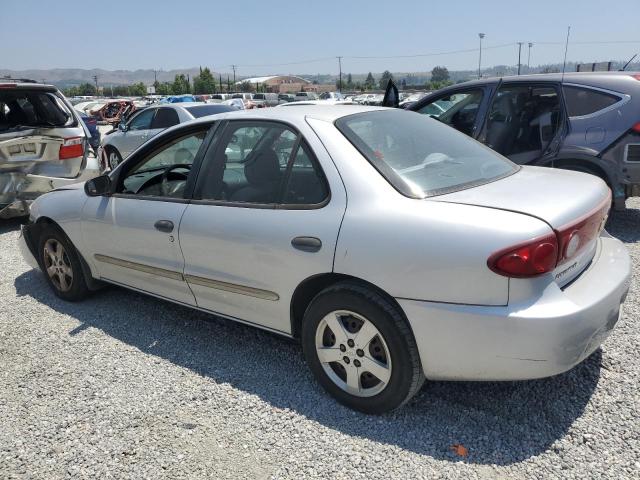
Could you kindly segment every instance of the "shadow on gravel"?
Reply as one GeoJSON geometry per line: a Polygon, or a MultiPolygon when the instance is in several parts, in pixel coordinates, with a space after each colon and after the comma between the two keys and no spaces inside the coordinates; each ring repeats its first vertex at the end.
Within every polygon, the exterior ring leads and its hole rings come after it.
{"type": "Polygon", "coordinates": [[[27,221],[27,217],[20,217],[22,218],[0,219],[0,235],[13,231],[19,230],[21,225],[27,221]]]}
{"type": "Polygon", "coordinates": [[[613,212],[606,226],[607,231],[613,236],[627,243],[633,243],[640,240],[640,210],[635,208],[627,208],[626,210],[613,212]]]}
{"type": "MultiPolygon", "coordinates": [[[[553,378],[526,382],[482,383],[428,382],[413,400],[398,412],[383,416],[368,416],[354,412],[334,402],[315,382],[306,366],[299,345],[288,340],[259,330],[115,287],[100,292],[82,303],[66,303],[53,295],[39,272],[31,270],[14,280],[18,296],[29,296],[59,312],[75,318],[83,324],[66,333],[72,338],[82,336],[84,329],[95,328],[150,355],[157,356],[219,383],[228,383],[241,390],[256,395],[277,409],[289,409],[336,431],[392,445],[438,459],[479,464],[511,464],[542,453],[563,436],[583,411],[599,381],[601,358],[600,350],[570,372],[553,378]],[[455,457],[450,448],[454,444],[463,444],[470,452],[466,458],[455,457]]],[[[206,389],[202,389],[195,398],[207,399],[206,389]]]]}

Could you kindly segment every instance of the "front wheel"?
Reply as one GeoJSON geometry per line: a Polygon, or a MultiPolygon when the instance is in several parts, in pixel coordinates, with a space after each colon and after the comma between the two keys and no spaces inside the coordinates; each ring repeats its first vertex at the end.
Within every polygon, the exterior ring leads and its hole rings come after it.
{"type": "Polygon", "coordinates": [[[79,256],[74,247],[64,234],[56,227],[48,225],[42,229],[39,241],[40,264],[48,283],[56,295],[64,300],[73,301],[81,300],[87,296],[89,291],[86,283],[79,256]]]}
{"type": "Polygon", "coordinates": [[[122,162],[122,158],[118,151],[114,148],[109,148],[107,152],[107,162],[110,169],[113,170],[122,162]]]}
{"type": "Polygon", "coordinates": [[[410,329],[401,312],[382,295],[356,283],[346,282],[327,288],[315,298],[305,313],[302,330],[302,344],[306,360],[319,383],[340,402],[349,407],[366,413],[379,414],[398,408],[408,401],[420,388],[424,379],[416,344],[410,329]]]}

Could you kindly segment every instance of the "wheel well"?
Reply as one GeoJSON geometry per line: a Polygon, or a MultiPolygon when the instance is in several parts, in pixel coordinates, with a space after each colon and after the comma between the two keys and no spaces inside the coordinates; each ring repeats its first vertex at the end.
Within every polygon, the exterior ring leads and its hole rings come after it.
{"type": "Polygon", "coordinates": [[[307,278],[301,283],[297,287],[292,297],[290,311],[291,328],[292,336],[296,338],[300,337],[301,328],[304,315],[308,306],[315,297],[323,290],[339,282],[346,281],[357,282],[365,287],[373,290],[385,297],[390,303],[396,307],[404,318],[404,312],[396,300],[396,299],[380,288],[373,284],[362,279],[348,275],[335,273],[324,273],[307,278]]]}

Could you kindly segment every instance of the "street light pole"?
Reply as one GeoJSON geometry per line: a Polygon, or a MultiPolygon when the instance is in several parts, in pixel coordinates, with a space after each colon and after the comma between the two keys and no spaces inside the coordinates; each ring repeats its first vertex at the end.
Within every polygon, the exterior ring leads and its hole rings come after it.
{"type": "Polygon", "coordinates": [[[481,70],[482,50],[482,40],[485,36],[485,34],[483,33],[478,33],[479,39],[480,48],[479,49],[479,56],[478,73],[478,77],[480,80],[481,76],[481,70]]]}
{"type": "Polygon", "coordinates": [[[534,43],[530,42],[528,44],[528,60],[527,65],[528,69],[528,73],[530,73],[530,61],[531,49],[534,43]]]}
{"type": "Polygon", "coordinates": [[[521,72],[521,50],[523,42],[518,42],[519,49],[518,52],[518,70],[517,75],[519,76],[521,72]]]}

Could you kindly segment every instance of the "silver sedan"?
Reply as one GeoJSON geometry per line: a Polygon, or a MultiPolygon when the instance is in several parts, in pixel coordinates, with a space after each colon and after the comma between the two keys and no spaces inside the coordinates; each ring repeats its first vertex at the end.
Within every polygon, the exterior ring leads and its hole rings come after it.
{"type": "Polygon", "coordinates": [[[109,174],[41,196],[31,207],[31,223],[23,229],[20,245],[27,261],[42,270],[55,295],[70,301],[82,300],[104,283],[119,285],[300,340],[308,364],[321,385],[340,402],[364,412],[379,413],[402,406],[419,390],[425,378],[444,380],[512,380],[545,377],[568,370],[595,351],[616,324],[630,283],[630,259],[623,245],[603,230],[611,202],[609,189],[599,178],[578,172],[518,166],[466,136],[437,121],[412,112],[347,105],[270,109],[222,114],[175,126],[152,139],[109,174]]]}

